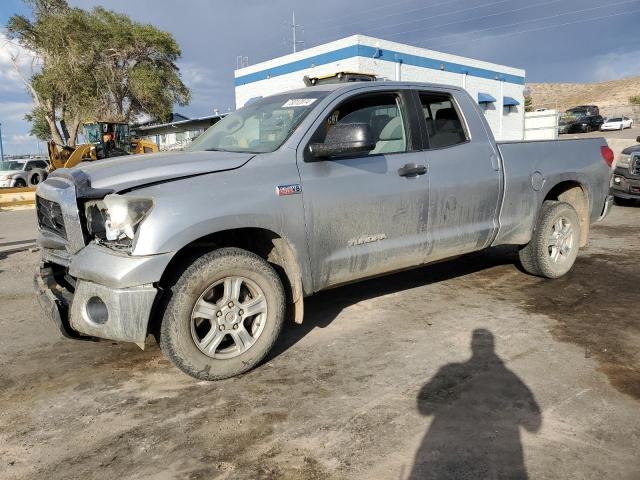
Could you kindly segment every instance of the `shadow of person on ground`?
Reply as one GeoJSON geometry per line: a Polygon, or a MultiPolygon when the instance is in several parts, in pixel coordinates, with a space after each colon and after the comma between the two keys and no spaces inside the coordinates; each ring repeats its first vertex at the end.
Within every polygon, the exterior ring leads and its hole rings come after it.
{"type": "Polygon", "coordinates": [[[471,343],[472,357],[464,363],[451,363],[442,367],[430,381],[422,387],[417,399],[418,410],[422,415],[433,416],[432,422],[417,452],[410,479],[528,479],[520,437],[520,426],[530,432],[538,432],[542,421],[540,409],[531,391],[503,362],[495,353],[493,334],[487,329],[477,329],[473,331],[471,343]]]}

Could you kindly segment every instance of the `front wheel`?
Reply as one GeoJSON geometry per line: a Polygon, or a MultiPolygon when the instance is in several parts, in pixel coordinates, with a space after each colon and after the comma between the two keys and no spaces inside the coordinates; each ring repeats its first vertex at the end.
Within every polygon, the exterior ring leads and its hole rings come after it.
{"type": "Polygon", "coordinates": [[[556,201],[545,201],[541,209],[537,223],[530,242],[519,250],[519,257],[522,267],[531,274],[548,278],[558,278],[569,272],[573,265],[578,253],[580,242],[580,227],[578,214],[570,204],[556,201]]]}
{"type": "Polygon", "coordinates": [[[285,297],[282,284],[276,272],[265,260],[250,252],[236,248],[223,248],[206,254],[199,258],[182,273],[171,289],[160,330],[160,347],[169,360],[185,373],[200,380],[216,380],[230,377],[243,373],[257,365],[270,351],[282,328],[285,312],[285,297]]]}

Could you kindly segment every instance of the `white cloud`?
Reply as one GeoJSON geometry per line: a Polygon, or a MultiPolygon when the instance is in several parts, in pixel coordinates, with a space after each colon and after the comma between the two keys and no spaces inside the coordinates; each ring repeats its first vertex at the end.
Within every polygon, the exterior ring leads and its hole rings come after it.
{"type": "Polygon", "coordinates": [[[212,73],[209,69],[201,67],[201,66],[193,62],[180,62],[179,67],[183,82],[189,87],[204,83],[212,77],[212,73]]]}
{"type": "Polygon", "coordinates": [[[32,52],[20,46],[12,40],[9,39],[4,32],[0,32],[0,91],[7,92],[11,92],[24,91],[25,87],[21,75],[17,72],[14,64],[14,60],[23,76],[29,78],[38,67],[38,61],[32,52]]]}
{"type": "Polygon", "coordinates": [[[640,50],[628,52],[613,52],[597,56],[593,59],[594,71],[594,80],[601,81],[613,80],[631,76],[635,76],[640,75],[640,50]]]}
{"type": "Polygon", "coordinates": [[[13,134],[10,138],[9,143],[15,146],[27,145],[28,144],[33,144],[36,139],[32,136],[29,134],[13,134]]]}
{"type": "Polygon", "coordinates": [[[23,120],[25,115],[31,111],[33,107],[33,102],[24,102],[10,101],[6,102],[0,101],[0,119],[5,122],[9,122],[11,121],[18,122],[23,120]]]}

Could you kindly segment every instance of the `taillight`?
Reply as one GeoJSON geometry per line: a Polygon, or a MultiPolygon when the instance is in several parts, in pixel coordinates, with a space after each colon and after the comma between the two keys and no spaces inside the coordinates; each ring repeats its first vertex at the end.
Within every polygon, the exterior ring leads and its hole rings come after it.
{"type": "Polygon", "coordinates": [[[610,167],[612,166],[614,159],[614,153],[610,147],[606,146],[601,146],[601,153],[602,157],[607,165],[610,167]]]}

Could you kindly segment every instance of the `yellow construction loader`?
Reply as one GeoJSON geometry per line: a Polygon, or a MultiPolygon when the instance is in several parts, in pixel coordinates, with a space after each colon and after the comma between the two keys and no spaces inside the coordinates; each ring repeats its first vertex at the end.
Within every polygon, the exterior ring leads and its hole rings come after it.
{"type": "Polygon", "coordinates": [[[86,142],[72,147],[59,145],[52,141],[48,142],[48,152],[50,164],[49,172],[59,168],[70,168],[84,161],[92,161],[125,155],[159,152],[158,147],[155,143],[137,138],[131,136],[129,125],[125,123],[111,122],[90,122],[83,125],[86,142]]]}

